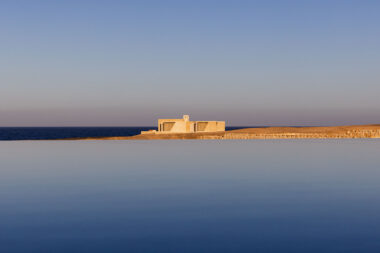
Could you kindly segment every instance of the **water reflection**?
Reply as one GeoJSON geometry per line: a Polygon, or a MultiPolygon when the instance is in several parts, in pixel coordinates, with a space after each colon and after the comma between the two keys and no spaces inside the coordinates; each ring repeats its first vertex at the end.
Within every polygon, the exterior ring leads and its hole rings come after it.
{"type": "Polygon", "coordinates": [[[309,140],[189,141],[119,141],[0,142],[0,252],[244,252],[377,252],[380,248],[380,198],[378,194],[380,187],[380,142],[376,140],[309,140]]]}

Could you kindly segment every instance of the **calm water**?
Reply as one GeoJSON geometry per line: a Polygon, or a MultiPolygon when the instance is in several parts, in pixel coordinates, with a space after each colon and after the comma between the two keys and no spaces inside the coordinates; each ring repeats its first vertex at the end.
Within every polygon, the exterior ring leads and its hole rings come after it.
{"type": "MultiPolygon", "coordinates": [[[[90,137],[100,137],[123,136],[131,136],[139,134],[143,131],[151,129],[158,129],[155,127],[0,127],[0,140],[39,140],[60,139],[67,138],[90,137]]],[[[239,129],[245,127],[226,127],[227,130],[239,129]]]]}
{"type": "Polygon", "coordinates": [[[87,137],[98,137],[121,136],[130,136],[138,134],[143,130],[154,129],[156,128],[152,127],[0,127],[0,140],[41,140],[70,138],[87,137]]]}
{"type": "Polygon", "coordinates": [[[380,140],[259,140],[225,141],[162,141],[42,141],[0,142],[0,252],[343,252],[380,252],[380,140]]]}

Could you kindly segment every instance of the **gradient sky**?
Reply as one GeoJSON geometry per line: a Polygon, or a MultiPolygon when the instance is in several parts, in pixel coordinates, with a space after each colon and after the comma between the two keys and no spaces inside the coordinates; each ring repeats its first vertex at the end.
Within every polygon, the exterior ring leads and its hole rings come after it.
{"type": "Polygon", "coordinates": [[[1,0],[0,5],[0,126],[122,126],[155,125],[157,118],[179,117],[183,114],[190,114],[193,120],[226,120],[228,125],[320,125],[380,123],[380,1],[359,0],[273,1],[203,0],[143,1],[109,1],[1,0]]]}

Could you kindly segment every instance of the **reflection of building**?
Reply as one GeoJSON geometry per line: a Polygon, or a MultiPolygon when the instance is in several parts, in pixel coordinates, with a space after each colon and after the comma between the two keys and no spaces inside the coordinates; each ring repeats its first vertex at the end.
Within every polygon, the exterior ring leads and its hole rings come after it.
{"type": "Polygon", "coordinates": [[[190,121],[189,115],[184,115],[182,119],[158,119],[158,131],[142,131],[141,134],[152,133],[162,134],[171,133],[186,133],[209,132],[221,132],[225,131],[225,121],[190,121]]]}

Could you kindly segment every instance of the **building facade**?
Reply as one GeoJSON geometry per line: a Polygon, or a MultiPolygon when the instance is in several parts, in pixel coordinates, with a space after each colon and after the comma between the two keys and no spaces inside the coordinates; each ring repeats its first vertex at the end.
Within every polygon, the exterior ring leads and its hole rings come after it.
{"type": "Polygon", "coordinates": [[[225,131],[225,121],[190,121],[189,115],[183,115],[183,119],[158,119],[158,131],[142,131],[141,134],[152,133],[160,134],[179,133],[187,133],[210,132],[221,132],[225,131]]]}

